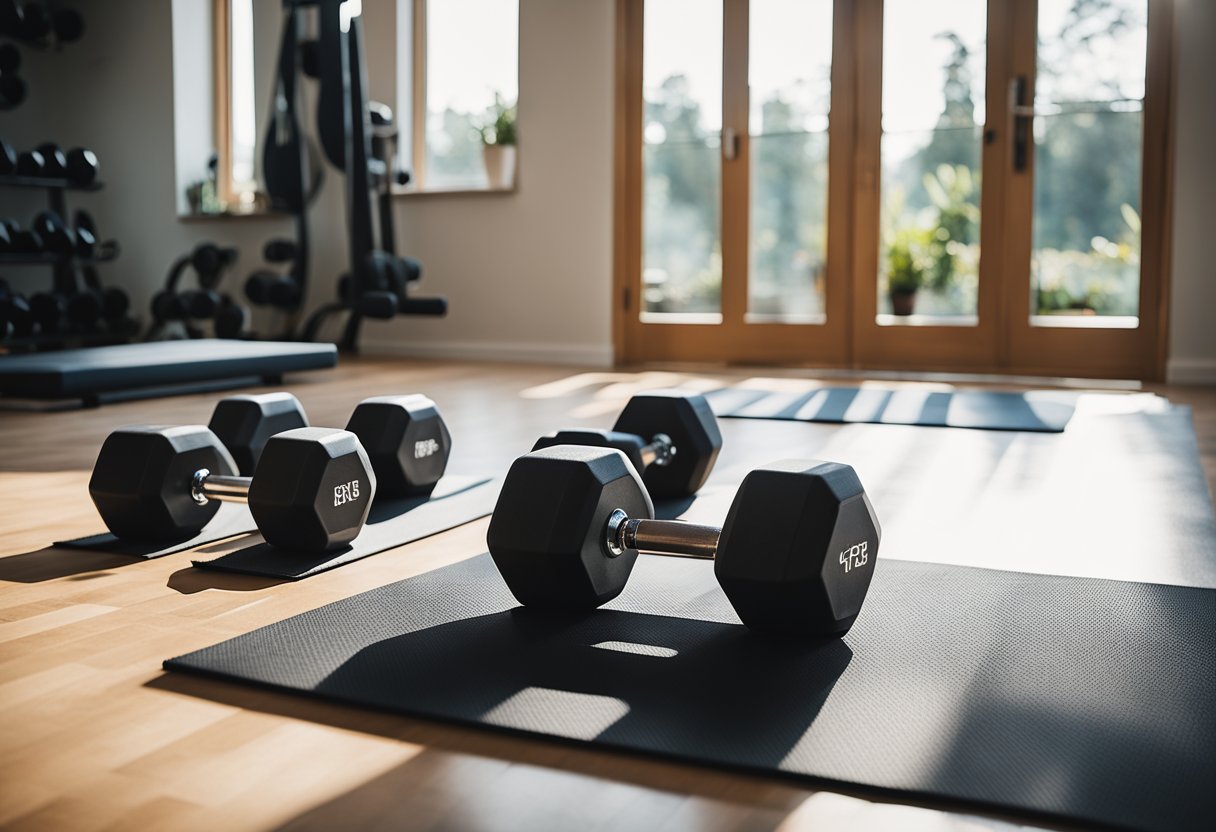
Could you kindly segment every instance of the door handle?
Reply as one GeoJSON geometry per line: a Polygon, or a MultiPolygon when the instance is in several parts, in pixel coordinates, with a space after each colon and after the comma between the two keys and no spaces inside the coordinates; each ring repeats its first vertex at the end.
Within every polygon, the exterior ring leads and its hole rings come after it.
{"type": "Polygon", "coordinates": [[[738,133],[734,128],[726,127],[721,132],[721,140],[722,156],[725,161],[732,161],[738,158],[740,147],[740,137],[738,133]]]}
{"type": "Polygon", "coordinates": [[[1009,101],[1010,131],[1012,138],[1012,164],[1015,172],[1024,172],[1028,164],[1029,148],[1034,111],[1033,105],[1027,101],[1027,81],[1025,76],[1018,76],[1010,81],[1008,100],[1009,101]]]}

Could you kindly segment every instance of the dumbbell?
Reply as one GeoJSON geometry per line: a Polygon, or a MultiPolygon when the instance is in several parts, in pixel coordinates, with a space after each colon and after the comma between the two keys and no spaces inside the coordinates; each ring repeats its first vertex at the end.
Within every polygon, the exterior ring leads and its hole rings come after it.
{"type": "Polygon", "coordinates": [[[43,250],[43,242],[40,236],[34,231],[22,228],[16,221],[9,219],[0,221],[5,227],[9,241],[8,249],[10,253],[19,254],[40,254],[43,250]]]}
{"type": "Polygon", "coordinates": [[[684,497],[694,494],[706,481],[722,446],[722,436],[709,403],[703,395],[675,390],[658,390],[632,396],[610,431],[576,428],[560,430],[537,439],[533,451],[557,445],[580,445],[611,448],[622,451],[640,473],[652,496],[657,498],[684,497]]]}
{"type": "Polygon", "coordinates": [[[96,156],[90,149],[78,147],[67,152],[65,159],[66,163],[66,177],[75,184],[82,185],[89,185],[97,179],[99,164],[96,156]]]}
{"type": "Polygon", "coordinates": [[[220,338],[231,339],[241,339],[249,329],[250,318],[248,309],[235,301],[227,294],[221,294],[219,305],[214,314],[213,323],[215,335],[220,338]]]}
{"type": "Polygon", "coordinates": [[[215,434],[202,425],[171,427],[141,426],[122,428],[110,434],[102,446],[89,483],[90,496],[110,532],[123,539],[158,541],[182,539],[197,533],[211,520],[222,501],[247,503],[259,530],[268,543],[287,550],[323,552],[340,548],[355,538],[364,526],[377,484],[366,453],[352,432],[319,428],[297,428],[268,439],[253,477],[235,476],[236,464],[215,434]]]}
{"type": "Polygon", "coordinates": [[[19,337],[27,337],[33,333],[35,324],[27,299],[22,295],[12,292],[11,288],[6,281],[0,278],[0,329],[4,330],[7,334],[19,337]]]}
{"type": "Polygon", "coordinates": [[[281,274],[265,269],[259,269],[252,273],[247,280],[244,287],[245,293],[250,301],[258,305],[272,305],[278,308],[291,309],[298,306],[301,296],[299,283],[293,276],[281,274]]]}
{"type": "Polygon", "coordinates": [[[32,225],[32,230],[41,238],[43,251],[62,255],[71,255],[77,252],[77,237],[74,231],[66,225],[62,219],[54,211],[43,211],[36,216],[32,225]]]}
{"type": "Polygon", "coordinates": [[[35,150],[30,150],[19,153],[16,169],[16,174],[25,177],[42,177],[44,174],[46,163],[45,159],[39,151],[35,150]]]}
{"type": "MultiPolygon", "coordinates": [[[[444,474],[451,452],[451,436],[435,402],[420,393],[367,398],[358,404],[344,429],[356,435],[369,455],[382,497],[399,497],[429,494],[444,474]]],[[[268,438],[284,430],[309,425],[300,401],[288,393],[231,396],[221,400],[214,409],[209,426],[233,455],[243,473],[254,470],[268,438]]]]}
{"type": "Polygon", "coordinates": [[[0,175],[11,175],[15,173],[18,159],[18,155],[12,145],[0,138],[0,175]]]}
{"type": "Polygon", "coordinates": [[[721,528],[674,521],[654,521],[653,504],[634,467],[615,449],[556,445],[518,458],[507,473],[487,534],[488,549],[511,593],[524,605],[572,610],[593,609],[620,595],[640,553],[713,558],[716,578],[743,623],[753,631],[810,636],[844,635],[860,612],[873,572],[881,535],[877,516],[853,468],[834,462],[786,460],[751,471],[742,482],[721,528]]]}
{"type": "Polygon", "coordinates": [[[43,157],[44,163],[42,175],[48,178],[66,178],[68,166],[67,157],[57,144],[49,142],[44,142],[35,149],[43,157]]]}
{"type": "Polygon", "coordinates": [[[49,333],[58,332],[65,313],[65,299],[61,294],[54,292],[37,292],[29,295],[29,304],[31,313],[41,332],[49,333]]]}

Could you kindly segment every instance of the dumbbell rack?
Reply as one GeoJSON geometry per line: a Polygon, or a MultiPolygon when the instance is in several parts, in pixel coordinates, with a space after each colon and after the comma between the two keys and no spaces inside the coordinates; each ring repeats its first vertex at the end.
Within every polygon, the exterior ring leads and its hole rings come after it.
{"type": "MultiPolygon", "coordinates": [[[[79,290],[74,264],[93,265],[112,261],[116,257],[86,258],[73,254],[42,253],[28,254],[8,254],[0,254],[0,266],[51,265],[53,291],[69,296],[79,290]]],[[[95,332],[72,332],[38,333],[28,336],[10,338],[0,343],[0,349],[7,351],[33,350],[60,347],[104,345],[129,342],[131,335],[102,329],[95,332]]],[[[82,184],[63,178],[30,177],[0,174],[0,187],[44,189],[47,193],[49,209],[62,217],[68,217],[66,191],[97,192],[105,186],[100,182],[82,184]]]]}

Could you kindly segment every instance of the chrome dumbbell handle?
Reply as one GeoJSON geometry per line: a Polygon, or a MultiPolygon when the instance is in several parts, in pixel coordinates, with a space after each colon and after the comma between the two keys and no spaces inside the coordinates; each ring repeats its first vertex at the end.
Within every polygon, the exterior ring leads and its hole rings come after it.
{"type": "Polygon", "coordinates": [[[204,468],[194,472],[191,483],[191,495],[196,502],[202,505],[211,500],[226,502],[247,503],[252,479],[248,477],[213,475],[208,469],[204,468]]]}
{"type": "Polygon", "coordinates": [[[618,557],[629,549],[647,553],[709,559],[714,559],[721,532],[719,527],[675,521],[644,519],[631,519],[622,509],[615,509],[607,521],[605,532],[605,548],[610,557],[618,557]]]}
{"type": "Polygon", "coordinates": [[[672,439],[667,434],[659,433],[654,436],[650,442],[642,447],[640,452],[643,463],[648,467],[652,465],[663,467],[669,464],[677,454],[677,449],[672,439]]]}

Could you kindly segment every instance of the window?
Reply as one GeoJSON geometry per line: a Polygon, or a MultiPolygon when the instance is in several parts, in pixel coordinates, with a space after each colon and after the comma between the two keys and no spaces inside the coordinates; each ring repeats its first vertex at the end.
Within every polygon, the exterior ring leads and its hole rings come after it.
{"type": "Polygon", "coordinates": [[[495,127],[504,117],[513,123],[518,91],[518,0],[400,0],[398,8],[399,75],[399,109],[402,123],[414,122],[408,138],[400,144],[404,165],[411,170],[414,187],[423,190],[506,188],[513,179],[513,159],[511,177],[490,179],[487,172],[488,159],[483,156],[483,141],[514,145],[513,137],[495,135],[495,127]]]}

